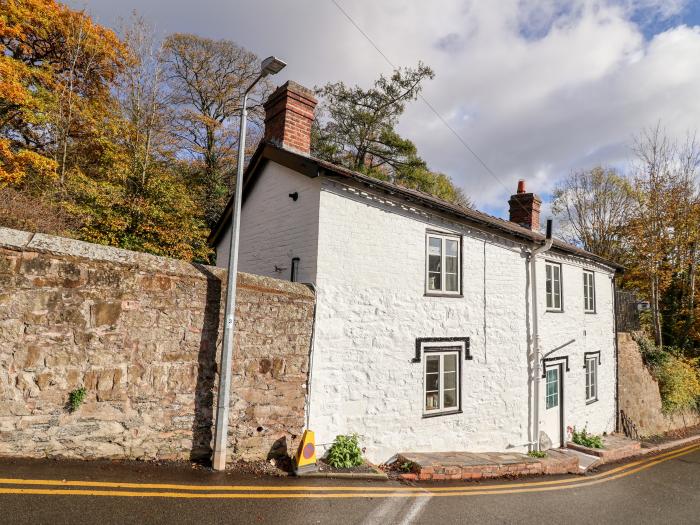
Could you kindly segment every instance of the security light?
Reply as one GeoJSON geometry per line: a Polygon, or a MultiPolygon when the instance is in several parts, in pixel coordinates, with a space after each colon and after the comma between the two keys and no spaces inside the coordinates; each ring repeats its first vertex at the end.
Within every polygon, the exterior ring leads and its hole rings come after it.
{"type": "Polygon", "coordinates": [[[261,76],[273,75],[276,74],[283,69],[286,65],[286,63],[279,59],[273,56],[270,56],[262,61],[261,68],[261,76]]]}

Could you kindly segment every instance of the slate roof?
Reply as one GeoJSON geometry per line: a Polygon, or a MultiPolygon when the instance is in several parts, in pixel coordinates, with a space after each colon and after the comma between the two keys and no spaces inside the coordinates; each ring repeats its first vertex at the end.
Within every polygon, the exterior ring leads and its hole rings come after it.
{"type": "MultiPolygon", "coordinates": [[[[320,176],[350,180],[399,198],[409,203],[436,210],[474,225],[481,226],[521,241],[543,244],[546,236],[514,223],[471,208],[459,206],[421,191],[402,187],[392,183],[379,180],[321,159],[269,143],[261,143],[252,158],[244,175],[244,200],[252,188],[265,163],[270,160],[286,166],[312,178],[320,176]]],[[[574,255],[607,265],[618,270],[623,270],[622,266],[576,246],[555,238],[553,242],[553,250],[574,255]]],[[[213,229],[208,241],[210,245],[214,245],[223,233],[226,225],[230,224],[233,201],[231,197],[217,225],[213,229]]]]}

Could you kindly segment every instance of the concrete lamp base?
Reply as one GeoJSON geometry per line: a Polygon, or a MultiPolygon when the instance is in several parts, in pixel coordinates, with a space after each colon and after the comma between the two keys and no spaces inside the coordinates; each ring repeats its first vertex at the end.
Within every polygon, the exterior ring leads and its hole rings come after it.
{"type": "Polygon", "coordinates": [[[213,470],[222,471],[226,469],[226,454],[224,450],[219,451],[215,451],[213,456],[212,465],[213,470]]]}

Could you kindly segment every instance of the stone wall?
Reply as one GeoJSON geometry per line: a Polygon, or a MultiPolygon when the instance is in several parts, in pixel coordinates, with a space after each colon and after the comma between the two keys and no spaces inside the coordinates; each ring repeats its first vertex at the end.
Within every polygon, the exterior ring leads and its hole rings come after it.
{"type": "MultiPolygon", "coordinates": [[[[60,238],[0,228],[0,455],[41,457],[62,456],[81,458],[196,459],[210,457],[223,309],[226,272],[220,269],[60,238]],[[65,408],[70,391],[83,385],[87,389],[87,400],[72,414],[65,408]]],[[[294,446],[303,429],[308,362],[315,299],[313,293],[304,285],[246,274],[238,274],[237,328],[230,419],[230,452],[234,458],[255,459],[294,446]]]]}
{"type": "Polygon", "coordinates": [[[629,333],[619,333],[618,338],[619,380],[619,407],[636,425],[640,436],[652,436],[679,429],[700,424],[700,415],[696,413],[679,414],[672,416],[664,415],[661,409],[662,405],[658,384],[647,369],[642,360],[641,353],[637,344],[629,333]]]}

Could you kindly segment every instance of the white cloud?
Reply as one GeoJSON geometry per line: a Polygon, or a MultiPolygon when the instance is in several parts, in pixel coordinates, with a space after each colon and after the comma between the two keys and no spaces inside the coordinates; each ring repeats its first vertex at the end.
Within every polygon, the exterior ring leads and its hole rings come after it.
{"type": "MultiPolygon", "coordinates": [[[[396,65],[413,65],[420,59],[433,67],[437,78],[425,85],[425,96],[498,175],[506,187],[495,181],[421,102],[410,105],[401,122],[400,131],[415,142],[430,165],[451,175],[479,205],[505,212],[507,198],[519,177],[527,178],[529,188],[545,194],[572,169],[584,168],[598,162],[620,165],[629,157],[628,143],[639,129],[661,120],[671,134],[697,128],[700,114],[700,28],[677,25],[647,40],[640,25],[653,20],[673,20],[683,12],[684,0],[570,0],[501,0],[497,2],[457,1],[426,2],[338,0],[346,10],[396,65]]],[[[290,63],[279,80],[290,78],[309,86],[337,80],[366,85],[391,67],[328,0],[233,2],[222,0],[153,0],[144,6],[134,0],[94,0],[86,5],[103,23],[112,24],[135,8],[154,21],[163,32],[183,31],[236,41],[263,56],[275,53],[290,63]]]]}

